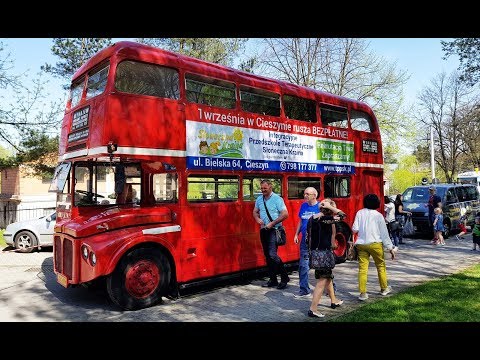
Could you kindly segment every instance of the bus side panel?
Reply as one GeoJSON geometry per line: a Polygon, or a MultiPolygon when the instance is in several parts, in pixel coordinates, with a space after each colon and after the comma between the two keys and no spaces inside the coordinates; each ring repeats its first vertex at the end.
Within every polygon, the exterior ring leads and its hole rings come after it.
{"type": "MultiPolygon", "coordinates": [[[[138,95],[130,95],[116,96],[114,94],[110,96],[108,104],[109,108],[107,113],[111,115],[109,119],[109,123],[105,124],[104,145],[110,141],[120,144],[127,147],[138,147],[141,143],[141,147],[148,148],[185,150],[186,132],[185,134],[184,112],[179,109],[179,101],[138,95]],[[129,101],[121,101],[126,98],[129,101]]],[[[94,143],[90,143],[90,147],[102,145],[99,140],[94,143]]]]}
{"type": "MultiPolygon", "coordinates": [[[[361,170],[361,173],[359,177],[359,182],[361,187],[357,193],[366,195],[371,193],[372,194],[376,194],[379,198],[381,202],[382,206],[380,210],[383,215],[383,202],[384,197],[383,180],[383,171],[367,170],[361,170]]],[[[359,209],[363,208],[363,196],[361,202],[357,208],[359,209]]]]}
{"type": "Polygon", "coordinates": [[[199,204],[191,203],[184,209],[182,216],[182,248],[181,252],[182,272],[179,276],[179,280],[200,278],[238,271],[264,265],[265,263],[256,225],[251,214],[252,210],[244,208],[249,204],[244,205],[238,202],[203,203],[199,204]]]}

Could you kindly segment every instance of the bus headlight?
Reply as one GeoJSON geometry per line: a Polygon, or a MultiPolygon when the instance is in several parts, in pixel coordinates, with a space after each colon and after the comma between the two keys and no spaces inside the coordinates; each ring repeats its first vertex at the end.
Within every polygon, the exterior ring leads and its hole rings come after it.
{"type": "Polygon", "coordinates": [[[90,254],[90,262],[92,266],[95,266],[97,261],[95,253],[92,251],[90,254]]]}
{"type": "Polygon", "coordinates": [[[88,253],[89,253],[88,249],[86,245],[82,245],[81,250],[82,256],[86,261],[88,258],[88,253]]]}

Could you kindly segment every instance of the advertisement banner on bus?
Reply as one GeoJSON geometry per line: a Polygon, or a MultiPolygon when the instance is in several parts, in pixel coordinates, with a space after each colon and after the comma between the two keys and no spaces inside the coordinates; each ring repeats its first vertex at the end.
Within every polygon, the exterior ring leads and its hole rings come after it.
{"type": "Polygon", "coordinates": [[[274,171],[354,174],[354,143],[350,141],[321,138],[296,134],[288,134],[274,131],[245,128],[197,122],[193,121],[187,121],[187,168],[192,169],[238,170],[274,171]]]}

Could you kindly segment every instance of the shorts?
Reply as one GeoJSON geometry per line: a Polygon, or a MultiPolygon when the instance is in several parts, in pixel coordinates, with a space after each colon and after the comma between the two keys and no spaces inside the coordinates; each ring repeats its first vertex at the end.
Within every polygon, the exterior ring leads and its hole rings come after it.
{"type": "Polygon", "coordinates": [[[472,241],[475,245],[476,244],[480,245],[480,236],[478,236],[474,234],[472,236],[472,241]]]}
{"type": "Polygon", "coordinates": [[[325,268],[315,269],[315,278],[318,279],[322,278],[333,279],[334,277],[332,273],[332,269],[325,268]]]}
{"type": "Polygon", "coordinates": [[[467,230],[464,224],[463,223],[459,223],[458,228],[459,226],[460,232],[465,232],[466,234],[467,230]]]}

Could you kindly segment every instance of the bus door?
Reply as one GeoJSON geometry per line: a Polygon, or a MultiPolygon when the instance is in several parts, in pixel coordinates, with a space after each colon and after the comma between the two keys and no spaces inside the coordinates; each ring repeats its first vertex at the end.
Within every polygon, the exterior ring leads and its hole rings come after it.
{"type": "Polygon", "coordinates": [[[182,209],[182,223],[183,253],[188,256],[184,264],[184,270],[194,273],[203,277],[212,276],[244,269],[242,251],[244,230],[242,226],[242,220],[245,216],[238,198],[239,190],[239,180],[237,175],[211,175],[191,174],[187,180],[187,206],[182,209]]]}

